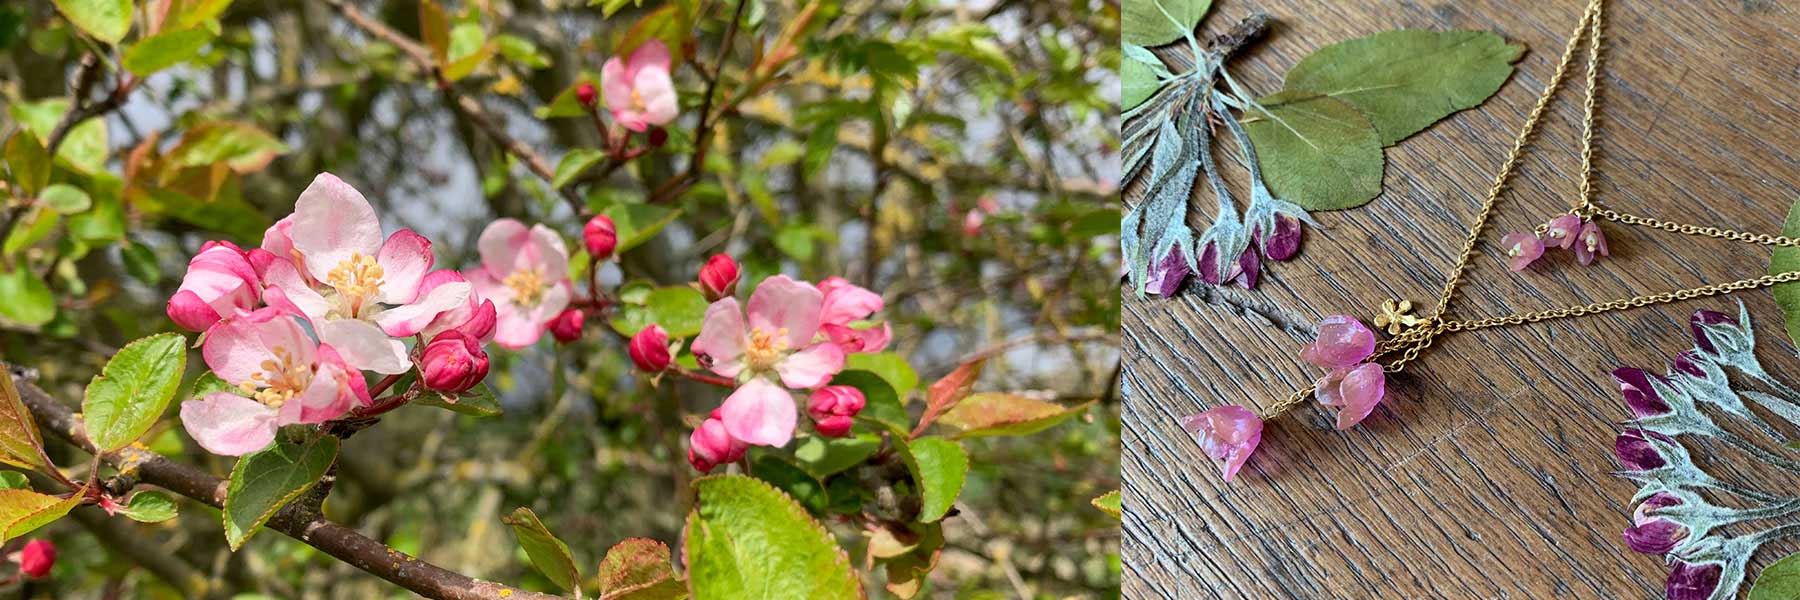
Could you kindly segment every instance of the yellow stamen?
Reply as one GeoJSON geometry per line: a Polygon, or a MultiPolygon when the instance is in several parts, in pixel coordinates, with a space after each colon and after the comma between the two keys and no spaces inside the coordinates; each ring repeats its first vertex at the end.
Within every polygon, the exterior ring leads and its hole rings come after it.
{"type": "Polygon", "coordinates": [[[299,364],[291,352],[284,348],[279,347],[274,349],[275,358],[262,361],[259,365],[262,371],[251,375],[251,381],[242,382],[238,387],[248,396],[272,408],[278,408],[306,387],[312,374],[310,365],[299,364]]]}
{"type": "Polygon", "coordinates": [[[788,331],[785,327],[772,332],[757,328],[753,328],[749,333],[748,338],[749,344],[745,351],[746,360],[751,370],[767,370],[773,367],[790,347],[787,338],[788,331]]]}
{"type": "Polygon", "coordinates": [[[515,271],[506,277],[502,283],[513,291],[515,304],[526,306],[536,305],[547,289],[545,279],[542,273],[535,269],[523,269],[515,271]]]}
{"type": "Polygon", "coordinates": [[[352,316],[357,315],[368,300],[380,290],[383,282],[384,270],[374,257],[353,253],[350,258],[342,261],[327,274],[327,283],[332,286],[347,303],[348,312],[352,316]]]}

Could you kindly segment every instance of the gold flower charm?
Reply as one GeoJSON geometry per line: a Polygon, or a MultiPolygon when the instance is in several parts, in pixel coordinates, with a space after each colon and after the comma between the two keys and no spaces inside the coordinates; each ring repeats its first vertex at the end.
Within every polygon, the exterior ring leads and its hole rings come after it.
{"type": "Polygon", "coordinates": [[[1396,300],[1390,299],[1383,302],[1380,314],[1375,317],[1374,322],[1378,328],[1385,327],[1387,332],[1391,335],[1397,335],[1408,328],[1426,323],[1428,319],[1414,316],[1407,314],[1412,308],[1412,303],[1407,300],[1396,300]]]}

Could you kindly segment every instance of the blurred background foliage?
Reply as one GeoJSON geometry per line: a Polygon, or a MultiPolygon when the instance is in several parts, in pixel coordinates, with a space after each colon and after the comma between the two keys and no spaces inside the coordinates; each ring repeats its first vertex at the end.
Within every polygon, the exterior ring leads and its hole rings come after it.
{"type": "MultiPolygon", "coordinates": [[[[708,254],[728,252],[746,265],[746,286],[776,271],[815,281],[836,274],[883,294],[897,349],[928,382],[977,352],[995,355],[975,389],[1025,392],[1065,405],[1099,401],[1069,423],[1032,436],[969,440],[974,465],[956,514],[945,522],[946,549],[926,591],[931,597],[1116,597],[1119,575],[1117,521],[1089,506],[1089,499],[1119,486],[1117,224],[1118,5],[1112,0],[1030,1],[751,0],[723,67],[715,63],[734,2],[645,0],[449,2],[454,93],[444,93],[397,48],[348,23],[328,2],[174,0],[188,9],[222,6],[214,28],[176,65],[134,51],[148,12],[116,47],[80,35],[48,1],[0,5],[0,134],[26,131],[47,140],[70,109],[119,103],[64,136],[52,178],[87,195],[51,205],[3,194],[0,360],[36,370],[40,385],[70,402],[119,344],[173,327],[162,311],[190,256],[209,238],[250,246],[319,171],[333,171],[367,194],[390,229],[407,226],[432,238],[440,267],[472,265],[480,229],[498,216],[548,223],[580,248],[575,203],[629,218],[653,236],[598,274],[604,285],[641,280],[676,286],[690,281],[708,254]],[[561,192],[451,104],[470,99],[505,133],[556,166],[570,152],[602,146],[595,126],[573,103],[572,89],[634,35],[672,40],[683,109],[666,145],[612,172],[587,171],[561,192]],[[748,81],[764,47],[811,9],[794,62],[765,85],[734,97],[692,186],[662,205],[644,202],[694,156],[697,105],[713,68],[728,81],[748,81]]],[[[530,568],[499,517],[515,506],[531,506],[590,571],[607,547],[630,535],[677,543],[694,473],[682,458],[692,421],[723,399],[720,390],[678,380],[640,381],[615,338],[592,333],[576,344],[496,352],[492,378],[506,413],[485,419],[411,406],[349,441],[327,515],[454,571],[534,589],[555,589],[530,568]]],[[[180,519],[152,526],[76,517],[44,531],[63,549],[53,577],[29,591],[59,597],[178,597],[179,593],[140,567],[120,540],[174,556],[243,594],[330,598],[405,596],[399,589],[277,534],[258,536],[242,553],[227,552],[215,512],[185,501],[180,519]]],[[[153,433],[153,449],[223,474],[231,463],[198,450],[171,416],[153,433]]],[[[421,36],[417,1],[351,3],[414,40],[421,36]]],[[[860,532],[851,522],[826,520],[858,565],[860,532]]],[[[79,466],[92,458],[54,446],[59,463],[79,466]]]]}

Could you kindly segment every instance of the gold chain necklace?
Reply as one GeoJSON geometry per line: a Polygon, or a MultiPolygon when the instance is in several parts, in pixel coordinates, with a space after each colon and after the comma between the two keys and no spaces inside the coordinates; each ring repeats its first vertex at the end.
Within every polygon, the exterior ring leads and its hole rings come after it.
{"type": "MultiPolygon", "coordinates": [[[[1581,174],[1578,199],[1567,212],[1585,220],[1595,217],[1626,225],[1640,225],[1671,232],[1733,240],[1768,246],[1800,247],[1800,239],[1671,222],[1624,213],[1601,206],[1592,199],[1593,164],[1592,160],[1598,74],[1602,42],[1603,0],[1591,0],[1561,57],[1558,67],[1526,119],[1511,150],[1494,179],[1431,314],[1423,318],[1404,316],[1405,304],[1384,306],[1385,322],[1397,322],[1403,329],[1395,336],[1377,344],[1367,361],[1388,360],[1381,368],[1388,373],[1399,372],[1443,334],[1587,315],[1724,294],[1800,280],[1800,270],[1718,284],[1553,309],[1468,320],[1448,318],[1449,305],[1474,254],[1474,249],[1501,194],[1530,141],[1545,110],[1565,80],[1569,68],[1584,39],[1589,40],[1581,154],[1581,174]]],[[[1265,421],[1303,405],[1318,387],[1314,383],[1267,408],[1259,417],[1265,421]]],[[[1536,232],[1542,236],[1547,226],[1539,225],[1536,232]]]]}

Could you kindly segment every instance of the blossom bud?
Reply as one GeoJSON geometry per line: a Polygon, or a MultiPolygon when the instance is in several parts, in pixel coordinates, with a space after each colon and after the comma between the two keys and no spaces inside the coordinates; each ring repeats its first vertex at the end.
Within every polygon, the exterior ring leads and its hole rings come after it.
{"type": "Polygon", "coordinates": [[[596,215],[586,223],[583,229],[583,240],[589,255],[596,260],[604,260],[610,258],[613,254],[617,244],[617,235],[614,221],[610,217],[603,215],[596,215]]]}
{"type": "Polygon", "coordinates": [[[592,83],[584,81],[577,86],[575,90],[576,99],[584,109],[592,110],[596,107],[597,97],[597,91],[595,87],[592,83]]]}
{"type": "Polygon", "coordinates": [[[703,293],[709,302],[717,300],[734,295],[739,277],[739,268],[737,263],[729,256],[725,254],[714,254],[706,263],[700,271],[698,279],[703,293]]]}
{"type": "Polygon", "coordinates": [[[260,305],[260,277],[244,251],[229,242],[212,241],[206,243],[190,261],[188,269],[176,293],[167,303],[166,312],[179,326],[192,331],[204,331],[222,318],[249,311],[260,305]]]}
{"type": "Polygon", "coordinates": [[[581,309],[569,308],[560,313],[549,322],[548,327],[555,339],[560,343],[569,343],[577,340],[581,337],[585,320],[585,314],[581,309]]]}
{"type": "Polygon", "coordinates": [[[663,127],[657,126],[652,126],[647,133],[647,139],[648,145],[652,148],[659,148],[667,142],[668,136],[668,132],[663,127]]]}
{"type": "Polygon", "coordinates": [[[472,388],[484,379],[489,369],[489,359],[476,339],[456,330],[448,330],[440,333],[425,346],[420,356],[422,380],[426,388],[442,392],[460,393],[472,388]]]}
{"type": "Polygon", "coordinates": [[[669,339],[667,331],[659,325],[652,324],[645,327],[632,337],[628,345],[628,354],[639,370],[649,373],[661,372],[669,367],[672,358],[669,348],[669,339]]]}
{"type": "Polygon", "coordinates": [[[56,557],[56,549],[53,543],[45,539],[33,539],[26,543],[18,555],[18,561],[22,572],[29,577],[34,579],[46,577],[54,565],[56,557]]]}
{"type": "Polygon", "coordinates": [[[688,460],[695,469],[704,472],[709,472],[718,465],[735,461],[743,457],[748,447],[746,443],[731,438],[720,417],[717,410],[691,434],[688,460]]]}
{"type": "Polygon", "coordinates": [[[851,386],[835,385],[821,388],[811,394],[808,407],[808,414],[815,424],[815,430],[821,435],[827,437],[842,437],[848,435],[852,425],[852,418],[864,408],[866,400],[862,392],[851,386]]]}

